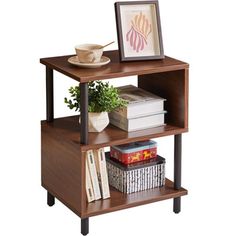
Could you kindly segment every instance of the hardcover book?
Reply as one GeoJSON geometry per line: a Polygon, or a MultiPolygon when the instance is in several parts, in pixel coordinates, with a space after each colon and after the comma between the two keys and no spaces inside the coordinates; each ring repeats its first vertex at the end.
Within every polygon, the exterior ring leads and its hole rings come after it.
{"type": "Polygon", "coordinates": [[[89,150],[88,152],[87,150],[87,162],[90,175],[93,188],[94,193],[94,197],[96,201],[97,200],[101,198],[101,194],[99,186],[98,178],[95,164],[94,155],[93,150],[89,150]]]}
{"type": "Polygon", "coordinates": [[[105,199],[110,197],[110,191],[109,187],[107,171],[106,162],[105,153],[103,148],[99,148],[101,149],[94,150],[94,157],[97,171],[98,177],[99,182],[103,199],[105,199]]]}
{"type": "Polygon", "coordinates": [[[159,113],[143,116],[132,118],[127,118],[122,116],[121,114],[112,112],[109,115],[110,123],[128,132],[130,132],[145,129],[149,128],[153,128],[159,126],[165,125],[165,115],[166,111],[159,111],[159,113]]]}
{"type": "Polygon", "coordinates": [[[85,164],[86,166],[86,190],[87,198],[88,202],[91,202],[95,200],[94,193],[92,185],[92,183],[89,170],[88,167],[87,160],[85,164]]]}
{"type": "Polygon", "coordinates": [[[123,117],[128,118],[128,119],[143,116],[147,116],[153,114],[159,113],[164,110],[164,102],[166,99],[160,97],[147,91],[132,85],[128,85],[126,86],[116,87],[119,91],[120,97],[128,101],[128,103],[127,107],[120,109],[116,111],[112,112],[112,114],[118,114],[123,117]]]}

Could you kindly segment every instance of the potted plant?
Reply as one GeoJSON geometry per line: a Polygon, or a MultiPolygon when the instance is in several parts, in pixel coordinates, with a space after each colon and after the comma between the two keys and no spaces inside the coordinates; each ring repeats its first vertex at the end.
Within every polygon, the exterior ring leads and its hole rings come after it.
{"type": "MultiPolygon", "coordinates": [[[[118,89],[112,86],[110,86],[108,82],[97,81],[95,82],[93,81],[88,83],[88,114],[89,132],[101,132],[109,123],[108,112],[114,111],[116,109],[124,107],[127,105],[127,101],[119,97],[118,89]]],[[[69,92],[72,99],[65,98],[64,100],[67,105],[71,109],[75,109],[75,111],[80,110],[80,85],[72,87],[69,87],[69,92]]]]}

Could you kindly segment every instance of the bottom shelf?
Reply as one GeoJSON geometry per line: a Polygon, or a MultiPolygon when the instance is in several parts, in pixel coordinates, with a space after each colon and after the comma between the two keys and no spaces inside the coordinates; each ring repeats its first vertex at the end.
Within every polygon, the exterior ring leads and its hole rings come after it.
{"type": "Polygon", "coordinates": [[[103,200],[98,200],[94,202],[87,204],[83,217],[89,217],[102,214],[133,207],[150,203],[168,199],[179,197],[187,194],[187,190],[183,188],[179,190],[175,190],[173,182],[166,178],[166,182],[165,186],[148,190],[130,194],[125,194],[116,190],[114,187],[110,187],[111,198],[103,200]]]}

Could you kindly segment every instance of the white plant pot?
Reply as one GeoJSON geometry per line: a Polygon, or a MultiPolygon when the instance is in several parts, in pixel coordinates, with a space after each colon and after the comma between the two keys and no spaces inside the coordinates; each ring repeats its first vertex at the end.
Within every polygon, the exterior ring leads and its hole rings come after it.
{"type": "Polygon", "coordinates": [[[107,126],[109,123],[109,119],[108,114],[107,112],[103,112],[99,113],[89,112],[88,115],[88,126],[89,132],[100,132],[104,130],[107,126]]]}

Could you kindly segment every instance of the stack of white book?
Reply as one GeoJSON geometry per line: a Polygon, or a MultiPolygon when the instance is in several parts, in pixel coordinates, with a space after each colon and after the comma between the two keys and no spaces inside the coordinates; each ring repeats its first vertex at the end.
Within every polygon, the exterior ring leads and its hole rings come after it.
{"type": "Polygon", "coordinates": [[[86,158],[86,191],[88,203],[93,201],[101,198],[105,199],[110,197],[110,191],[109,187],[107,171],[105,153],[103,148],[99,148],[101,149],[87,151],[86,158]]]}
{"type": "Polygon", "coordinates": [[[127,107],[114,111],[109,114],[110,123],[124,130],[129,132],[134,131],[160,126],[165,124],[165,115],[166,111],[164,109],[164,103],[165,99],[158,96],[135,86],[131,85],[126,86],[118,87],[120,97],[128,101],[127,107]]]}

